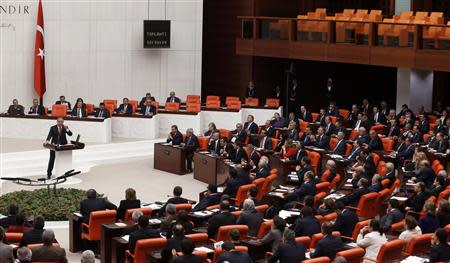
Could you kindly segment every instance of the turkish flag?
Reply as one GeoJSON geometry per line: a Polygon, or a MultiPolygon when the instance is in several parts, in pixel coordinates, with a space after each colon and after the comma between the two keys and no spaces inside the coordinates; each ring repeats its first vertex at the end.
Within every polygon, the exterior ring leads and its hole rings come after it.
{"type": "Polygon", "coordinates": [[[36,94],[40,97],[42,97],[46,90],[45,71],[45,62],[44,39],[44,26],[43,15],[42,4],[41,0],[39,0],[37,22],[36,36],[35,43],[35,49],[34,53],[35,57],[34,70],[34,87],[36,94]]]}

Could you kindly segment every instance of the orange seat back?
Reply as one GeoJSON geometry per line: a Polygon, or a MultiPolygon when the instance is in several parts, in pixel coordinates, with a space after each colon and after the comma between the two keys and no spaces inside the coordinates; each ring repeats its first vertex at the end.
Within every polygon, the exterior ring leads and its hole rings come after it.
{"type": "Polygon", "coordinates": [[[317,193],[314,197],[314,205],[315,205],[321,200],[327,196],[327,193],[325,192],[321,192],[317,193]]]}
{"type": "Polygon", "coordinates": [[[379,212],[379,208],[377,204],[377,202],[379,194],[374,192],[363,195],[359,200],[357,208],[358,208],[357,212],[357,216],[367,218],[372,218],[376,216],[379,212]]]}
{"type": "Polygon", "coordinates": [[[201,104],[199,103],[187,103],[186,106],[186,112],[192,112],[197,113],[201,111],[201,104]]]}
{"type": "Polygon", "coordinates": [[[273,220],[267,220],[269,221],[265,221],[261,224],[257,234],[257,238],[262,239],[270,230],[273,223],[273,220]]]}
{"type": "Polygon", "coordinates": [[[407,242],[404,240],[397,239],[383,244],[380,249],[377,258],[377,262],[389,262],[394,260],[399,259],[402,257],[402,251],[405,246],[407,242]]]}
{"type": "Polygon", "coordinates": [[[220,101],[207,101],[206,104],[206,108],[209,109],[220,109],[220,101]]]}
{"type": "Polygon", "coordinates": [[[254,184],[257,188],[259,193],[261,191],[265,181],[266,181],[266,178],[259,178],[254,180],[253,180],[252,184],[254,184]]]}
{"type": "Polygon", "coordinates": [[[52,111],[51,115],[54,117],[65,117],[67,114],[67,106],[65,105],[59,104],[56,104],[52,105],[52,111]]]}
{"type": "Polygon", "coordinates": [[[111,117],[115,110],[115,108],[114,104],[105,104],[105,108],[109,111],[109,117],[111,117]]]}
{"type": "Polygon", "coordinates": [[[315,121],[319,115],[319,113],[311,113],[313,121],[315,121]]]}
{"type": "Polygon", "coordinates": [[[272,140],[272,146],[271,150],[274,151],[275,151],[276,148],[278,144],[279,140],[274,138],[270,139],[272,140]]]}
{"type": "Polygon", "coordinates": [[[324,181],[323,182],[316,184],[316,191],[319,192],[323,192],[328,193],[330,190],[330,184],[331,186],[330,182],[324,181]]]}
{"type": "MultiPolygon", "coordinates": [[[[221,247],[214,249],[213,263],[215,263],[219,257],[223,252],[222,248],[221,247]]],[[[244,246],[235,246],[235,250],[245,253],[248,253],[248,247],[244,246]]]]}
{"type": "Polygon", "coordinates": [[[129,100],[128,102],[132,107],[132,113],[136,112],[138,107],[139,102],[137,101],[139,100],[129,100]]]}
{"type": "Polygon", "coordinates": [[[255,107],[259,106],[259,99],[257,98],[246,98],[245,101],[245,105],[247,106],[251,106],[255,107]]]}
{"type": "MultiPolygon", "coordinates": [[[[319,241],[324,238],[324,235],[321,233],[317,233],[313,235],[312,235],[310,244],[310,248],[313,249],[317,246],[318,241],[319,241]]],[[[334,232],[332,234],[335,236],[340,236],[340,232],[336,231],[332,231],[334,232]]]]}
{"type": "Polygon", "coordinates": [[[394,144],[394,140],[390,138],[381,138],[381,139],[383,146],[384,151],[389,152],[393,151],[394,144]]]}
{"type": "Polygon", "coordinates": [[[104,210],[100,211],[95,211],[90,213],[90,217],[88,226],[89,230],[87,234],[83,235],[84,239],[87,239],[91,241],[95,241],[100,240],[101,225],[105,224],[114,223],[116,220],[116,210],[104,210]]]}
{"type": "Polygon", "coordinates": [[[329,258],[325,256],[321,257],[315,258],[312,259],[308,259],[301,262],[303,263],[329,263],[331,262],[329,258]]]}
{"type": "Polygon", "coordinates": [[[192,205],[187,203],[185,204],[175,204],[176,212],[177,213],[182,210],[183,210],[187,213],[189,213],[192,209],[192,205]]]}
{"type": "Polygon", "coordinates": [[[236,229],[239,231],[240,235],[240,239],[242,240],[246,239],[248,230],[250,228],[246,225],[227,225],[225,226],[221,226],[219,227],[216,240],[217,242],[222,241],[229,241],[230,239],[229,232],[234,229],[236,229]]]}
{"type": "Polygon", "coordinates": [[[256,205],[255,210],[257,210],[259,212],[263,213],[264,215],[265,211],[270,207],[266,204],[261,205],[257,206],[256,205]]]}
{"type": "Polygon", "coordinates": [[[219,129],[220,137],[225,137],[229,139],[231,138],[232,134],[230,130],[226,129],[219,129]]]}
{"type": "Polygon", "coordinates": [[[381,204],[390,197],[390,190],[387,188],[384,189],[379,192],[379,193],[377,201],[377,207],[381,207],[381,204]]]}
{"type": "Polygon", "coordinates": [[[374,130],[377,134],[383,134],[383,133],[385,126],[383,125],[373,125],[370,130],[374,130]]]}
{"type": "Polygon", "coordinates": [[[330,174],[330,169],[329,171],[328,169],[324,171],[321,176],[321,181],[323,182],[327,181],[328,178],[330,174]]]}
{"type": "Polygon", "coordinates": [[[318,167],[320,159],[320,154],[316,152],[312,151],[307,151],[308,153],[308,157],[309,157],[311,161],[311,165],[313,168],[316,175],[318,172],[318,167]]]}
{"type": "Polygon", "coordinates": [[[329,148],[331,151],[334,150],[334,149],[338,142],[338,139],[334,137],[330,139],[329,144],[329,148]]]}
{"type": "Polygon", "coordinates": [[[353,147],[353,145],[349,143],[346,144],[346,149],[345,156],[349,156],[353,147]]]}
{"type": "Polygon", "coordinates": [[[234,100],[227,103],[227,109],[238,110],[242,109],[241,108],[241,101],[237,100],[234,100]]]}
{"type": "Polygon", "coordinates": [[[186,235],[186,237],[192,239],[196,246],[204,245],[208,243],[209,238],[207,234],[208,233],[193,233],[195,234],[190,234],[186,235]]]}
{"type": "Polygon", "coordinates": [[[94,104],[85,104],[86,108],[86,110],[87,114],[93,113],[94,111],[94,104]]]}
{"type": "Polygon", "coordinates": [[[447,188],[447,189],[441,192],[438,197],[436,203],[438,203],[443,199],[448,199],[450,196],[450,189],[447,188]]]}
{"type": "Polygon", "coordinates": [[[205,151],[208,150],[208,146],[209,138],[204,136],[199,136],[198,138],[197,136],[199,143],[199,150],[205,151]]]}
{"type": "Polygon", "coordinates": [[[186,100],[186,104],[190,104],[191,103],[196,104],[198,104],[196,103],[201,104],[201,100],[199,95],[187,95],[186,100]]]}
{"type": "Polygon", "coordinates": [[[23,233],[16,233],[9,232],[5,233],[6,240],[10,243],[14,243],[17,244],[21,242],[23,235],[23,233]]]}
{"type": "Polygon", "coordinates": [[[228,96],[226,97],[226,101],[225,103],[227,107],[228,107],[231,102],[233,101],[236,102],[234,101],[239,101],[240,103],[240,98],[238,97],[232,96],[228,96]]]}
{"type": "MultiPolygon", "coordinates": [[[[26,246],[31,249],[33,248],[40,247],[44,245],[43,243],[37,243],[33,244],[30,244],[26,246]]],[[[58,243],[53,243],[52,246],[55,247],[60,247],[60,244],[58,243]]]]}
{"type": "Polygon", "coordinates": [[[268,107],[278,108],[279,106],[279,99],[271,98],[267,98],[265,104],[268,107]]]}
{"type": "Polygon", "coordinates": [[[162,250],[165,246],[167,242],[168,241],[164,238],[153,238],[149,239],[143,239],[139,240],[136,242],[136,246],[134,252],[134,258],[133,263],[147,263],[147,256],[151,254],[153,252],[162,250]]]}
{"type": "Polygon", "coordinates": [[[272,182],[276,180],[278,176],[277,174],[272,174],[268,176],[264,182],[263,186],[261,187],[261,191],[259,191],[256,199],[259,200],[261,200],[264,196],[265,195],[270,191],[272,186],[272,182]]]}
{"type": "Polygon", "coordinates": [[[373,159],[375,166],[377,166],[380,160],[380,156],[378,154],[374,153],[372,153],[373,159]]]}
{"type": "Polygon", "coordinates": [[[103,102],[105,105],[108,104],[113,104],[115,109],[116,107],[117,109],[117,100],[109,99],[104,99],[103,102]]]}
{"type": "Polygon", "coordinates": [[[356,240],[359,234],[361,229],[369,225],[370,219],[366,220],[357,222],[352,233],[352,240],[356,242],[356,240]]]}
{"type": "Polygon", "coordinates": [[[166,102],[165,105],[165,109],[166,111],[177,112],[179,111],[180,104],[179,103],[171,102],[166,102]]]}
{"type": "Polygon", "coordinates": [[[341,176],[340,174],[336,174],[336,175],[331,182],[330,187],[332,189],[336,189],[338,185],[341,180],[341,176]]]}
{"type": "Polygon", "coordinates": [[[408,244],[407,248],[406,249],[406,253],[407,255],[411,255],[426,254],[430,252],[431,240],[433,234],[431,233],[427,234],[424,234],[416,236],[413,237],[408,244]]]}
{"type": "Polygon", "coordinates": [[[334,212],[323,216],[324,223],[326,221],[334,221],[337,217],[338,216],[336,212],[334,212]]]}
{"type": "Polygon", "coordinates": [[[248,192],[250,189],[251,188],[255,186],[254,184],[246,184],[248,185],[243,185],[239,187],[237,192],[236,194],[235,201],[235,205],[236,207],[240,207],[240,206],[243,202],[248,196],[248,192]]]}
{"type": "Polygon", "coordinates": [[[345,119],[347,119],[349,117],[350,113],[350,111],[348,110],[343,109],[339,109],[339,115],[340,115],[345,119]]]}
{"type": "Polygon", "coordinates": [[[301,120],[299,120],[299,127],[301,132],[305,132],[305,130],[309,125],[311,123],[301,120]]]}
{"type": "Polygon", "coordinates": [[[358,134],[358,131],[354,129],[353,129],[350,134],[349,137],[350,140],[355,140],[353,139],[357,138],[358,134]]]}
{"type": "Polygon", "coordinates": [[[141,211],[143,214],[144,215],[151,217],[152,213],[152,209],[148,207],[144,207],[146,208],[139,208],[131,209],[127,209],[125,215],[125,221],[128,221],[132,219],[132,215],[134,211],[141,211]]]}
{"type": "Polygon", "coordinates": [[[218,96],[213,96],[211,95],[206,97],[206,101],[207,103],[210,102],[214,101],[218,101],[220,105],[220,97],[218,96]]]}
{"type": "Polygon", "coordinates": [[[307,236],[300,236],[302,237],[297,237],[295,238],[295,242],[298,244],[303,244],[306,250],[307,249],[310,247],[311,238],[307,236]]]}
{"type": "Polygon", "coordinates": [[[336,256],[340,256],[345,258],[347,262],[348,263],[360,263],[365,254],[365,250],[363,248],[359,247],[355,248],[341,251],[336,254],[336,256]]]}
{"type": "Polygon", "coordinates": [[[392,232],[398,232],[404,229],[405,227],[405,220],[402,220],[402,221],[392,224],[390,229],[391,229],[392,232]]]}

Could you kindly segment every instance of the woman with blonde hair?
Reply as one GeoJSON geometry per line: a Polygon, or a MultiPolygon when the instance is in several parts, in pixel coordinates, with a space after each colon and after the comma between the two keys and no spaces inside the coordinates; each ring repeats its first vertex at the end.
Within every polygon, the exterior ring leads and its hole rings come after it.
{"type": "Polygon", "coordinates": [[[421,219],[419,220],[419,224],[418,224],[421,229],[423,234],[430,233],[434,233],[440,226],[439,220],[437,216],[437,209],[435,204],[433,200],[429,200],[425,202],[424,206],[425,216],[421,219]]]}
{"type": "Polygon", "coordinates": [[[125,192],[125,200],[121,200],[119,206],[117,210],[117,219],[124,220],[125,218],[126,210],[131,209],[140,208],[141,204],[140,200],[136,198],[136,191],[132,188],[128,188],[125,192]]]}

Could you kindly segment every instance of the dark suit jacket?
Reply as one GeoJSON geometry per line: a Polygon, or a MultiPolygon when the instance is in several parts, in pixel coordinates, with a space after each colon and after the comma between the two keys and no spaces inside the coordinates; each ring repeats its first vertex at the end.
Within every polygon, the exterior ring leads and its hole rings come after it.
{"type": "Polygon", "coordinates": [[[310,135],[309,135],[305,133],[304,133],[299,140],[299,141],[303,142],[303,145],[306,146],[310,146],[312,145],[312,141],[311,140],[310,135]]]}
{"type": "MultiPolygon", "coordinates": [[[[182,102],[181,101],[178,97],[174,97],[173,99],[175,100],[173,102],[178,103],[182,102]]],[[[166,102],[172,102],[172,97],[171,99],[171,97],[167,97],[166,102]]]]}
{"type": "Polygon", "coordinates": [[[385,232],[389,231],[392,224],[399,222],[404,219],[403,214],[399,209],[391,209],[387,214],[382,217],[381,216],[380,223],[381,227],[384,232],[385,232]]]}
{"type": "Polygon", "coordinates": [[[255,151],[253,151],[250,156],[250,157],[252,161],[255,166],[259,166],[258,165],[260,158],[259,154],[255,151]]]}
{"type": "Polygon", "coordinates": [[[124,220],[125,218],[126,210],[131,209],[139,208],[141,207],[141,203],[140,200],[121,200],[119,206],[117,210],[117,219],[119,219],[124,220]]]}
{"type": "Polygon", "coordinates": [[[430,167],[425,167],[421,169],[417,177],[417,181],[423,182],[427,188],[430,188],[433,184],[436,177],[436,175],[432,168],[430,167]]]}
{"type": "MultiPolygon", "coordinates": [[[[80,108],[75,107],[72,109],[71,116],[78,117],[79,117],[78,113],[78,109],[80,108]]],[[[82,107],[81,110],[81,116],[83,117],[87,117],[87,112],[85,107],[82,107]]]]}
{"type": "Polygon", "coordinates": [[[325,134],[321,136],[323,137],[319,137],[315,139],[317,140],[313,143],[314,146],[325,150],[329,150],[329,144],[330,138],[326,135],[325,134]]]}
{"type": "Polygon", "coordinates": [[[450,259],[450,245],[447,243],[443,243],[437,245],[431,246],[430,251],[430,263],[439,262],[448,262],[450,259]]]}
{"type": "Polygon", "coordinates": [[[152,105],[150,106],[144,106],[146,105],[142,106],[140,111],[141,113],[141,114],[145,115],[147,110],[147,107],[149,107],[149,113],[151,112],[154,116],[156,113],[156,107],[152,105]]]}
{"type": "Polygon", "coordinates": [[[90,214],[91,212],[105,210],[116,210],[117,208],[115,205],[109,202],[102,198],[94,198],[92,199],[86,199],[80,202],[80,212],[83,217],[83,223],[89,224],[90,214]]]}
{"type": "Polygon", "coordinates": [[[208,151],[212,153],[220,154],[220,144],[219,140],[217,140],[210,142],[208,145],[208,151]]]}
{"type": "Polygon", "coordinates": [[[110,113],[108,109],[107,110],[106,108],[102,110],[98,109],[95,111],[94,116],[97,117],[105,118],[105,119],[110,117],[110,113]]]}
{"type": "Polygon", "coordinates": [[[72,136],[72,132],[67,130],[63,127],[61,129],[61,134],[59,134],[57,125],[55,125],[51,127],[49,133],[47,137],[47,141],[51,141],[52,144],[57,144],[64,145],[68,143],[67,141],[66,134],[67,134],[70,136],[72,136]]]}
{"type": "Polygon", "coordinates": [[[236,130],[233,131],[233,134],[236,138],[235,143],[238,144],[244,144],[247,137],[247,134],[245,130],[243,128],[240,133],[236,130]]]}
{"type": "Polygon", "coordinates": [[[32,229],[25,232],[24,233],[20,243],[20,246],[26,246],[30,244],[33,244],[42,243],[42,235],[44,231],[44,229],[32,229]]]}
{"type": "Polygon", "coordinates": [[[300,113],[299,115],[299,119],[300,119],[307,122],[312,122],[313,120],[311,112],[306,111],[305,113],[300,113]]]}
{"type": "Polygon", "coordinates": [[[448,147],[448,141],[446,140],[442,141],[440,141],[437,143],[437,147],[436,151],[439,153],[445,153],[448,147]]]}
{"type": "Polygon", "coordinates": [[[28,114],[34,114],[41,115],[45,115],[45,110],[43,106],[42,105],[38,105],[36,108],[32,106],[30,108],[28,114]]]}
{"type": "Polygon", "coordinates": [[[271,138],[275,137],[276,133],[276,129],[274,127],[270,126],[265,128],[266,129],[266,133],[268,137],[273,137],[271,138]]]}
{"type": "Polygon", "coordinates": [[[306,259],[305,256],[305,248],[303,244],[298,244],[295,242],[288,242],[290,243],[281,244],[274,254],[269,258],[268,263],[276,263],[278,262],[283,263],[300,262],[306,259]]]}
{"type": "Polygon", "coordinates": [[[314,196],[316,193],[316,189],[315,184],[312,180],[301,185],[300,188],[293,193],[288,195],[286,198],[289,202],[294,196],[296,201],[302,201],[305,196],[309,195],[314,196]]]}
{"type": "Polygon", "coordinates": [[[55,104],[59,104],[57,105],[62,104],[63,104],[67,105],[67,109],[70,110],[71,108],[71,103],[67,101],[63,101],[65,102],[63,103],[59,100],[55,102],[55,104]]]}
{"type": "MultiPolygon", "coordinates": [[[[145,98],[144,96],[139,103],[139,107],[144,107],[147,100],[146,96],[145,98]]],[[[155,101],[155,99],[152,95],[150,99],[153,101],[155,101]]]]}
{"type": "Polygon", "coordinates": [[[203,261],[204,260],[200,257],[196,255],[192,254],[188,255],[185,255],[177,257],[174,261],[174,263],[202,263],[203,261]]]}
{"type": "Polygon", "coordinates": [[[186,137],[184,143],[185,143],[185,147],[188,153],[191,154],[199,148],[199,144],[198,139],[196,135],[192,134],[191,137],[186,137]]]}
{"type": "Polygon", "coordinates": [[[341,214],[337,217],[333,227],[334,232],[335,231],[339,231],[343,237],[344,236],[351,237],[355,226],[359,221],[357,214],[351,209],[344,209],[341,214]]]}
{"type": "Polygon", "coordinates": [[[325,126],[325,117],[326,117],[325,115],[323,116],[319,114],[316,119],[315,122],[319,122],[320,124],[320,126],[325,126]]]}
{"type": "Polygon", "coordinates": [[[395,181],[396,180],[395,173],[396,172],[392,172],[390,173],[385,175],[385,178],[388,179],[389,179],[389,184],[387,186],[389,189],[395,181]]]}
{"type": "Polygon", "coordinates": [[[45,245],[44,246],[32,248],[32,262],[51,262],[62,263],[66,263],[68,262],[65,251],[63,248],[45,245]]]}
{"type": "Polygon", "coordinates": [[[361,153],[362,149],[361,147],[353,147],[348,157],[346,157],[350,160],[356,160],[356,159],[359,155],[361,153]]]}
{"type": "Polygon", "coordinates": [[[330,235],[326,235],[323,239],[319,240],[316,247],[314,252],[312,253],[311,254],[311,258],[315,258],[325,256],[331,259],[335,259],[336,253],[343,249],[343,243],[341,238],[336,236],[330,235]]]}
{"type": "Polygon", "coordinates": [[[374,114],[372,119],[374,123],[378,123],[383,124],[386,122],[386,117],[380,112],[378,112],[377,120],[376,118],[375,120],[375,116],[374,114]]]}
{"type": "Polygon", "coordinates": [[[270,172],[269,168],[265,167],[262,168],[257,170],[256,172],[255,179],[261,178],[265,178],[269,176],[270,172]]]}
{"type": "Polygon", "coordinates": [[[129,248],[131,253],[134,253],[134,251],[136,244],[137,241],[142,239],[155,238],[159,238],[160,236],[160,234],[158,230],[153,229],[149,227],[145,228],[147,229],[139,229],[129,235],[129,248]]]}
{"type": "Polygon", "coordinates": [[[338,142],[333,150],[333,154],[338,154],[344,156],[346,151],[346,146],[347,148],[345,140],[342,140],[338,142]]]}
{"type": "Polygon", "coordinates": [[[176,135],[172,135],[172,139],[168,138],[167,140],[168,144],[170,142],[172,142],[172,145],[180,145],[183,141],[183,135],[178,131],[174,134],[176,135]]]}
{"type": "Polygon", "coordinates": [[[334,124],[330,123],[329,126],[327,125],[324,126],[324,131],[327,136],[330,136],[335,133],[335,129],[336,129],[334,124]]]}
{"type": "Polygon", "coordinates": [[[220,255],[217,261],[217,263],[229,262],[232,263],[236,262],[243,263],[251,263],[252,261],[248,253],[244,253],[239,251],[232,250],[234,251],[225,252],[220,255]]]}
{"type": "Polygon", "coordinates": [[[259,228],[263,221],[263,214],[255,209],[251,210],[253,211],[243,211],[237,220],[236,223],[237,224],[247,225],[249,227],[248,234],[248,235],[252,236],[256,236],[258,232],[259,228]]]}
{"type": "Polygon", "coordinates": [[[16,216],[14,215],[10,215],[4,218],[0,219],[0,226],[1,226],[6,229],[7,228],[10,226],[16,225],[16,216]]]}
{"type": "Polygon", "coordinates": [[[165,211],[167,204],[184,204],[188,203],[188,200],[182,197],[178,197],[176,196],[168,199],[166,203],[161,207],[160,211],[163,211],[165,214],[165,211]]]}
{"type": "Polygon", "coordinates": [[[417,212],[421,212],[423,208],[423,206],[428,197],[428,196],[425,192],[421,192],[421,193],[416,194],[409,200],[408,205],[411,209],[412,211],[417,212]]]}
{"type": "Polygon", "coordinates": [[[258,129],[259,131],[258,125],[254,122],[253,121],[250,125],[248,122],[245,122],[243,128],[243,130],[247,131],[248,130],[249,130],[251,134],[258,134],[258,129]]]}
{"type": "Polygon", "coordinates": [[[397,126],[392,127],[388,127],[387,130],[387,134],[385,134],[389,137],[395,136],[399,136],[400,132],[400,130],[399,126],[395,125],[397,126]]]}
{"type": "Polygon", "coordinates": [[[310,237],[315,234],[321,232],[321,226],[320,221],[313,216],[307,216],[309,217],[301,218],[297,219],[294,224],[295,225],[294,229],[296,237],[303,236],[308,236],[310,237]]]}
{"type": "Polygon", "coordinates": [[[311,171],[312,170],[312,166],[310,165],[304,165],[306,166],[299,168],[301,169],[296,172],[296,173],[298,177],[299,181],[299,185],[302,185],[304,180],[304,175],[307,171],[311,171]]]}
{"type": "Polygon", "coordinates": [[[264,144],[262,148],[266,150],[272,150],[272,139],[268,136],[265,137],[265,138],[261,138],[259,145],[260,147],[262,142],[265,139],[264,144]]]}
{"type": "MultiPolygon", "coordinates": [[[[131,104],[127,104],[127,106],[126,110],[124,114],[132,114],[132,106],[131,104]]],[[[116,112],[119,113],[123,111],[124,111],[125,105],[123,104],[119,104],[121,105],[117,108],[116,112]]]]}
{"type": "Polygon", "coordinates": [[[428,133],[428,132],[430,128],[429,122],[426,120],[423,122],[419,122],[419,123],[418,127],[421,133],[428,133]]]}
{"type": "Polygon", "coordinates": [[[369,143],[370,139],[371,138],[367,135],[360,136],[358,135],[356,139],[356,141],[361,141],[363,143],[369,143]]]}
{"type": "Polygon", "coordinates": [[[180,252],[181,250],[181,242],[186,238],[183,234],[182,236],[169,238],[167,241],[166,245],[161,251],[161,262],[171,262],[172,258],[172,250],[175,249],[175,251],[180,252]]]}
{"type": "Polygon", "coordinates": [[[361,187],[362,188],[355,189],[351,194],[344,197],[340,199],[339,200],[343,202],[345,205],[349,205],[355,207],[358,205],[359,199],[360,199],[362,195],[366,194],[369,192],[367,188],[361,187]]]}
{"type": "Polygon", "coordinates": [[[411,145],[407,146],[405,144],[405,146],[402,151],[398,151],[397,155],[395,156],[401,161],[399,162],[403,162],[403,160],[408,160],[412,159],[412,158],[414,154],[414,146],[411,145]]]}
{"type": "Polygon", "coordinates": [[[290,130],[286,132],[286,137],[290,139],[295,141],[298,140],[298,131],[295,129],[291,130],[290,130]]]}
{"type": "Polygon", "coordinates": [[[134,224],[134,225],[127,227],[126,227],[122,233],[123,236],[128,235],[129,235],[134,232],[138,230],[139,229],[138,224],[134,224]]]}
{"type": "Polygon", "coordinates": [[[248,161],[248,157],[244,149],[240,147],[237,149],[236,150],[235,155],[235,159],[232,161],[235,163],[241,163],[241,160],[244,159],[246,161],[248,161]]]}
{"type": "Polygon", "coordinates": [[[18,105],[16,108],[14,105],[10,105],[8,109],[7,113],[11,115],[24,115],[24,107],[22,105],[18,105]]]}
{"type": "Polygon", "coordinates": [[[307,156],[307,153],[305,149],[300,149],[302,150],[297,151],[297,153],[289,159],[290,161],[290,163],[299,164],[301,160],[304,156],[307,156]]]}
{"type": "Polygon", "coordinates": [[[368,145],[369,152],[370,151],[382,151],[383,149],[383,145],[381,139],[378,137],[374,138],[376,139],[370,139],[368,145]]]}
{"type": "Polygon", "coordinates": [[[425,190],[426,192],[429,196],[433,196],[438,197],[440,193],[444,190],[445,190],[443,186],[439,185],[435,185],[433,184],[430,188],[425,190]]]}
{"type": "Polygon", "coordinates": [[[231,160],[234,160],[235,158],[235,150],[232,145],[233,144],[227,143],[223,148],[222,150],[227,153],[228,157],[227,158],[231,160]]]}
{"type": "Polygon", "coordinates": [[[235,216],[228,211],[224,211],[214,216],[213,216],[208,220],[208,224],[207,231],[209,237],[214,239],[220,226],[229,225],[235,224],[236,219],[235,216]]]}
{"type": "Polygon", "coordinates": [[[220,194],[215,193],[217,194],[212,194],[208,196],[206,196],[202,199],[199,202],[192,210],[193,212],[197,211],[201,211],[206,209],[209,206],[215,205],[219,204],[221,196],[220,195],[220,194]]]}

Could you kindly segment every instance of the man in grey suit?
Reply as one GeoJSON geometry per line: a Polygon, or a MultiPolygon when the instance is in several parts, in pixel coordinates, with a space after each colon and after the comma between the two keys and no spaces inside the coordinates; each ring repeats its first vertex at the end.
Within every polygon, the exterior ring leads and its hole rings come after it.
{"type": "Polygon", "coordinates": [[[13,248],[10,246],[4,243],[3,242],[3,241],[5,237],[5,230],[4,228],[0,226],[0,262],[5,263],[14,263],[13,248]]]}
{"type": "Polygon", "coordinates": [[[47,262],[66,263],[68,262],[65,251],[63,248],[53,246],[53,242],[55,241],[55,236],[53,230],[45,230],[42,236],[43,246],[32,248],[32,262],[47,262]]]}

